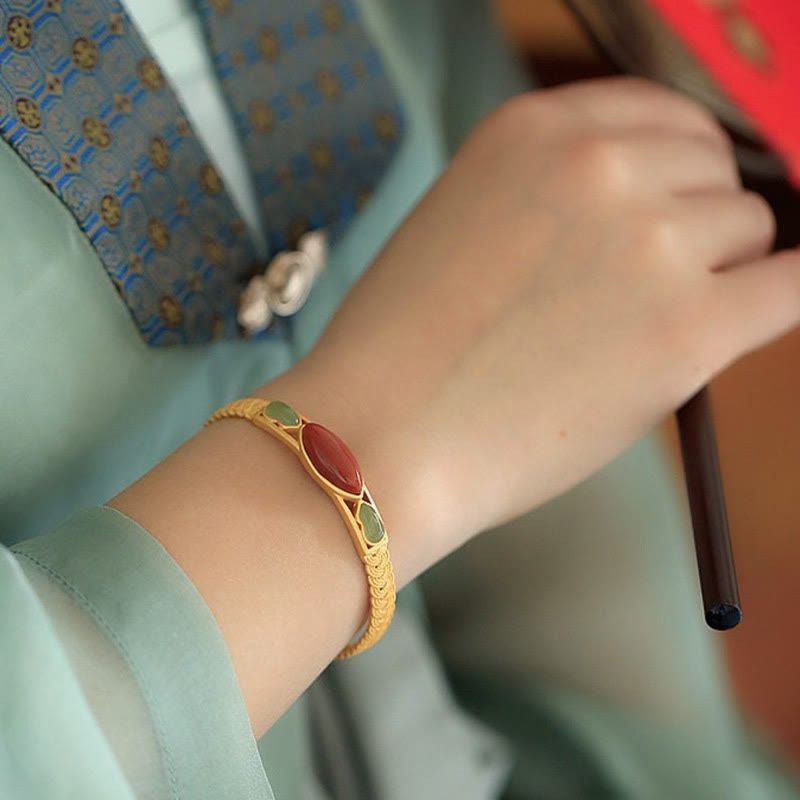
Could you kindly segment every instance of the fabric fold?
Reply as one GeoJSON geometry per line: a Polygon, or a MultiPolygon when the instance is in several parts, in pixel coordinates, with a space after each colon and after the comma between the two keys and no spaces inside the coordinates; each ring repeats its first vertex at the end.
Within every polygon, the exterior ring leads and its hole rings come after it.
{"type": "Polygon", "coordinates": [[[273,795],[262,766],[231,660],[212,614],[188,578],[162,546],[133,520],[108,507],[94,507],[76,514],[56,531],[19,544],[12,550],[27,570],[34,568],[60,587],[85,611],[113,645],[135,681],[150,717],[169,797],[199,800],[231,796],[273,800],[273,795]]]}
{"type": "Polygon", "coordinates": [[[3,643],[3,656],[0,660],[0,796],[4,798],[82,798],[86,800],[133,800],[133,795],[94,719],[45,611],[28,584],[20,567],[8,550],[0,546],[0,639],[3,643]]]}

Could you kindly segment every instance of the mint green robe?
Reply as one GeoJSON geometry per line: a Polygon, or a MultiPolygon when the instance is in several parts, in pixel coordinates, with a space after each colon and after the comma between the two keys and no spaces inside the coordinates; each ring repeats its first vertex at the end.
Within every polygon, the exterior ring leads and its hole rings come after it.
{"type": "Polygon", "coordinates": [[[684,507],[656,442],[647,439],[582,486],[543,509],[478,540],[403,594],[390,634],[372,652],[331,668],[259,742],[254,741],[227,651],[213,617],[192,584],[158,543],[134,522],[101,505],[196,431],[211,411],[283,371],[310,347],[349,287],[444,164],[452,147],[481,115],[524,86],[521,74],[493,29],[483,3],[363,0],[364,13],[406,105],[410,129],[386,180],[331,255],[329,266],[298,316],[293,343],[221,342],[210,346],[154,349],[143,344],[122,301],[69,213],[4,142],[0,142],[0,432],[0,689],[0,798],[172,798],[385,799],[582,798],[789,798],[798,793],[742,724],[730,702],[710,635],[702,626],[684,507]],[[590,554],[597,579],[590,608],[575,592],[590,554]],[[389,711],[378,705],[382,685],[390,687],[389,711]]]}

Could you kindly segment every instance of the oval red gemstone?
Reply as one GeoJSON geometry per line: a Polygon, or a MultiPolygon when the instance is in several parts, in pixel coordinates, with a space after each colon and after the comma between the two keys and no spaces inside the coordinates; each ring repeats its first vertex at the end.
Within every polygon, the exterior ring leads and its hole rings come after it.
{"type": "Polygon", "coordinates": [[[315,469],[327,480],[335,486],[350,494],[359,495],[363,487],[363,479],[355,456],[341,439],[325,427],[315,423],[307,423],[302,430],[302,445],[315,469]]]}

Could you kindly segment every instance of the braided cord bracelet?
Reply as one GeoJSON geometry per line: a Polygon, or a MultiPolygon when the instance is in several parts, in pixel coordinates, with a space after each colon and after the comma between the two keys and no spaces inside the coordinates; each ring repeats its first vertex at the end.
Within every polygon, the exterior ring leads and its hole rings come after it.
{"type": "Polygon", "coordinates": [[[388,547],[388,538],[383,521],[364,482],[356,459],[345,443],[325,427],[309,420],[282,401],[271,401],[255,398],[243,398],[218,409],[207,421],[206,426],[227,418],[244,418],[290,447],[298,457],[308,473],[333,501],[346,525],[352,541],[365,569],[369,593],[369,616],[361,635],[338,654],[339,659],[348,658],[364,651],[377,642],[389,626],[395,610],[395,583],[388,547]]]}

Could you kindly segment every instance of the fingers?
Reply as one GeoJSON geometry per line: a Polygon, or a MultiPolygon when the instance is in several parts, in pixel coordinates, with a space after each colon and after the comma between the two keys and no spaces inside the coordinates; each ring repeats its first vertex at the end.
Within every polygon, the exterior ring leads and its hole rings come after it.
{"type": "Polygon", "coordinates": [[[676,199],[670,218],[677,236],[685,236],[693,254],[699,257],[699,261],[713,270],[728,269],[738,264],[762,257],[771,249],[775,234],[775,221],[773,213],[767,202],[755,192],[729,191],[710,193],[676,199]]]}
{"type": "Polygon", "coordinates": [[[658,191],[664,190],[678,195],[739,189],[741,184],[735,161],[730,152],[705,137],[676,135],[671,133],[632,132],[614,136],[612,140],[627,159],[629,178],[635,191],[644,193],[652,187],[658,191]]]}
{"type": "Polygon", "coordinates": [[[731,148],[728,136],[710,112],[691,99],[674,91],[639,78],[617,77],[584,81],[551,90],[559,95],[581,113],[585,119],[603,127],[612,129],[629,128],[656,128],[709,138],[724,147],[731,148]]]}
{"type": "Polygon", "coordinates": [[[719,333],[719,341],[724,343],[727,351],[723,354],[729,362],[781,336],[800,322],[800,250],[789,250],[776,253],[731,271],[714,275],[711,282],[710,321],[719,333]]]}

